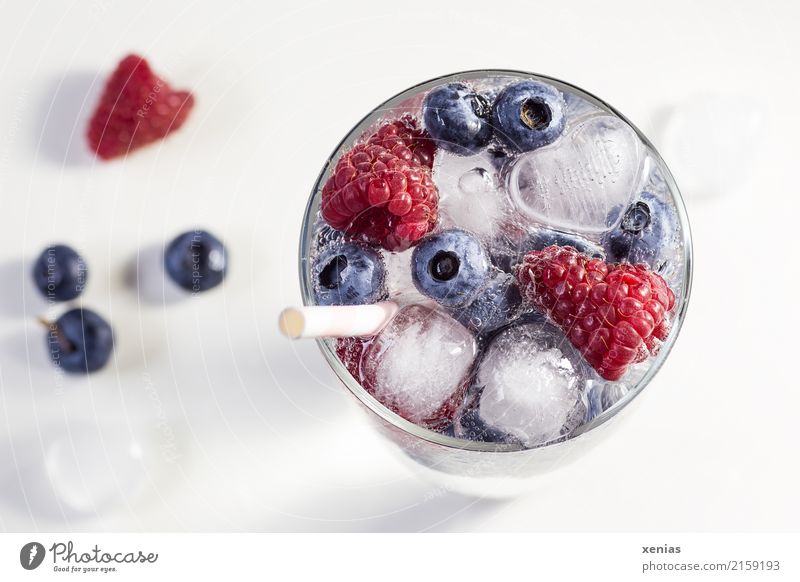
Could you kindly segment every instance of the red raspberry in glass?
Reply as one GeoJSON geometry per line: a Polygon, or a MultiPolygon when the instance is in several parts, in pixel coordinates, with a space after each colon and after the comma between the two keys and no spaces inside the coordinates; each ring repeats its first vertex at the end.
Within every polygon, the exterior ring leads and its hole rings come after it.
{"type": "Polygon", "coordinates": [[[670,328],[668,316],[675,304],[675,296],[662,277],[652,271],[644,264],[609,264],[582,254],[570,246],[553,246],[528,253],[515,272],[524,298],[533,305],[546,312],[554,322],[564,330],[571,342],[604,379],[612,381],[620,379],[631,364],[639,362],[656,353],[662,341],[666,339],[670,328]]]}
{"type": "Polygon", "coordinates": [[[340,360],[355,379],[360,382],[361,378],[360,367],[361,360],[367,341],[367,340],[357,337],[349,337],[345,338],[337,338],[335,350],[340,360]]]}
{"type": "Polygon", "coordinates": [[[409,130],[399,121],[384,125],[364,143],[359,144],[340,158],[322,190],[321,213],[326,222],[333,228],[370,243],[378,244],[390,251],[401,251],[410,247],[434,228],[438,220],[438,191],[432,179],[429,167],[417,161],[424,149],[421,145],[416,153],[401,134],[409,130]]]}
{"type": "Polygon", "coordinates": [[[424,129],[420,128],[416,120],[412,117],[407,115],[396,121],[384,124],[372,135],[368,138],[367,143],[378,145],[393,152],[397,144],[401,143],[411,151],[411,160],[417,164],[432,168],[436,147],[435,143],[424,129]]]}

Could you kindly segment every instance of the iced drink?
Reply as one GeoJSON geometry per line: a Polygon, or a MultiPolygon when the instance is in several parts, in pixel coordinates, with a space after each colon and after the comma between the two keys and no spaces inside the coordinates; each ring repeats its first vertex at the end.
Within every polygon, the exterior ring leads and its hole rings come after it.
{"type": "Polygon", "coordinates": [[[661,364],[677,334],[688,296],[691,248],[683,206],[669,171],[650,143],[631,124],[603,102],[577,88],[554,79],[507,71],[467,72],[429,82],[398,95],[366,117],[342,143],[323,170],[308,207],[301,251],[301,276],[307,303],[322,306],[392,304],[397,307],[383,327],[366,336],[325,338],[322,348],[348,387],[387,422],[442,446],[469,450],[526,451],[567,441],[604,422],[641,390],[661,364]]]}

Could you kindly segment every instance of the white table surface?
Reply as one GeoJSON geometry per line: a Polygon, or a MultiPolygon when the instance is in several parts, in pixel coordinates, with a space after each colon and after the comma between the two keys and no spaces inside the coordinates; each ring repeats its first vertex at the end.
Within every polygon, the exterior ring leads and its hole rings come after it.
{"type": "Polygon", "coordinates": [[[800,328],[796,234],[798,146],[798,4],[791,2],[439,2],[347,2],[289,2],[269,10],[266,2],[27,2],[2,2],[0,28],[0,530],[216,531],[619,530],[796,530],[800,520],[797,421],[800,399],[796,374],[800,328]],[[546,477],[531,495],[501,504],[437,491],[410,474],[375,436],[311,343],[291,343],[278,336],[275,321],[280,308],[299,301],[295,251],[303,209],[315,177],[330,151],[361,116],[390,95],[423,80],[453,71],[488,67],[527,69],[568,80],[606,99],[633,120],[658,146],[670,108],[700,94],[727,95],[763,113],[764,129],[757,140],[735,123],[721,131],[753,148],[735,188],[713,199],[685,191],[695,240],[695,286],[685,327],[668,362],[613,438],[583,460],[546,477]],[[127,51],[141,52],[174,85],[195,91],[197,107],[179,134],[124,161],[97,163],[84,150],[85,121],[105,76],[127,51]],[[49,366],[36,316],[47,309],[28,284],[30,261],[46,243],[57,240],[73,244],[86,256],[92,272],[84,303],[111,318],[119,341],[111,367],[88,378],[59,378],[49,366]],[[131,265],[152,266],[154,247],[194,224],[205,225],[228,241],[232,271],[223,289],[193,299],[167,302],[129,285],[131,265]],[[146,475],[134,491],[109,446],[131,434],[153,438],[146,475]],[[70,483],[51,479],[61,462],[70,472],[64,441],[79,447],[81,475],[102,496],[81,508],[68,505],[70,483]]]}

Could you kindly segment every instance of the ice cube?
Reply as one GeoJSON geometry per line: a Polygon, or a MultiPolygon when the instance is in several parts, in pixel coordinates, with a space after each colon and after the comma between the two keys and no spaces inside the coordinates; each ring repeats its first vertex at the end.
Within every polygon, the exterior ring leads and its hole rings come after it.
{"type": "Polygon", "coordinates": [[[389,296],[393,300],[406,304],[423,302],[427,299],[416,288],[413,282],[412,275],[411,258],[413,249],[409,249],[401,252],[380,251],[383,257],[386,270],[386,284],[389,296]]]}
{"type": "Polygon", "coordinates": [[[438,187],[440,195],[439,209],[443,228],[458,227],[470,231],[480,236],[489,236],[500,232],[511,211],[510,201],[498,175],[495,155],[487,150],[473,156],[461,156],[441,150],[437,153],[433,177],[438,187]]]}
{"type": "Polygon", "coordinates": [[[453,436],[464,439],[476,441],[496,443],[514,443],[519,444],[519,441],[512,436],[488,425],[480,416],[479,411],[475,408],[466,408],[458,415],[453,427],[453,436]]]}
{"type": "Polygon", "coordinates": [[[466,380],[477,352],[476,340],[469,331],[445,313],[415,303],[403,308],[374,340],[367,349],[362,360],[363,385],[377,400],[406,419],[429,428],[440,429],[450,423],[466,391],[466,380]]]}
{"type": "Polygon", "coordinates": [[[479,366],[476,381],[483,388],[478,401],[479,416],[486,425],[514,437],[529,447],[541,445],[567,435],[585,421],[587,413],[585,390],[590,373],[585,362],[560,330],[547,323],[534,323],[508,328],[494,339],[479,366]]]}
{"type": "Polygon", "coordinates": [[[458,190],[465,195],[474,196],[479,196],[491,192],[494,188],[493,180],[491,172],[481,167],[475,167],[462,175],[458,181],[458,190]]]}
{"type": "Polygon", "coordinates": [[[576,233],[600,233],[615,225],[607,224],[607,216],[614,207],[627,207],[636,193],[644,153],[643,146],[635,132],[623,120],[607,115],[596,115],[583,120],[554,144],[533,151],[518,158],[510,172],[508,188],[511,198],[520,210],[535,220],[550,227],[576,233]]]}
{"type": "Polygon", "coordinates": [[[338,242],[344,240],[344,234],[340,231],[336,230],[329,226],[321,220],[318,220],[314,229],[317,234],[316,237],[315,251],[321,252],[330,245],[338,242]]]}
{"type": "Polygon", "coordinates": [[[571,92],[563,92],[566,108],[566,117],[567,121],[566,130],[570,129],[584,118],[594,114],[603,113],[599,107],[585,99],[571,92]]]}

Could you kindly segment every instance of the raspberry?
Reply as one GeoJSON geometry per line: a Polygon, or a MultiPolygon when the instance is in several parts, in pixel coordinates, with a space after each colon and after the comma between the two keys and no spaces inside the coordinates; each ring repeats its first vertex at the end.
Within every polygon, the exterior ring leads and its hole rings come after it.
{"type": "Polygon", "coordinates": [[[396,145],[401,143],[410,149],[412,155],[412,159],[416,164],[432,168],[436,147],[435,143],[424,129],[419,128],[417,121],[412,117],[407,115],[396,121],[382,125],[377,132],[368,138],[367,143],[378,145],[391,151],[396,145]]]}
{"type": "MultiPolygon", "coordinates": [[[[412,130],[401,130],[406,124],[402,120],[384,125],[364,143],[359,144],[340,158],[322,191],[322,217],[334,228],[371,243],[379,244],[389,251],[405,250],[433,229],[438,220],[438,190],[433,182],[429,167],[415,161],[415,153],[399,135],[412,130]]],[[[418,146],[416,159],[421,159],[424,147],[418,146]]]]}
{"type": "Polygon", "coordinates": [[[553,245],[542,250],[528,253],[515,272],[524,298],[530,303],[542,309],[564,330],[571,342],[604,379],[614,381],[622,377],[630,364],[637,363],[656,353],[669,332],[670,326],[667,316],[674,307],[676,297],[664,280],[644,264],[609,264],[582,254],[570,246],[561,247],[553,245]]]}
{"type": "Polygon", "coordinates": [[[360,381],[361,376],[360,369],[360,363],[367,341],[358,337],[349,337],[345,338],[338,338],[336,341],[336,346],[335,350],[337,355],[346,368],[355,379],[360,381]]]}
{"type": "Polygon", "coordinates": [[[136,55],[129,55],[122,60],[107,82],[104,92],[90,122],[87,135],[90,147],[101,158],[106,160],[125,155],[131,151],[163,138],[183,125],[194,104],[194,97],[188,91],[175,91],[162,79],[153,72],[145,59],[136,55]]]}

